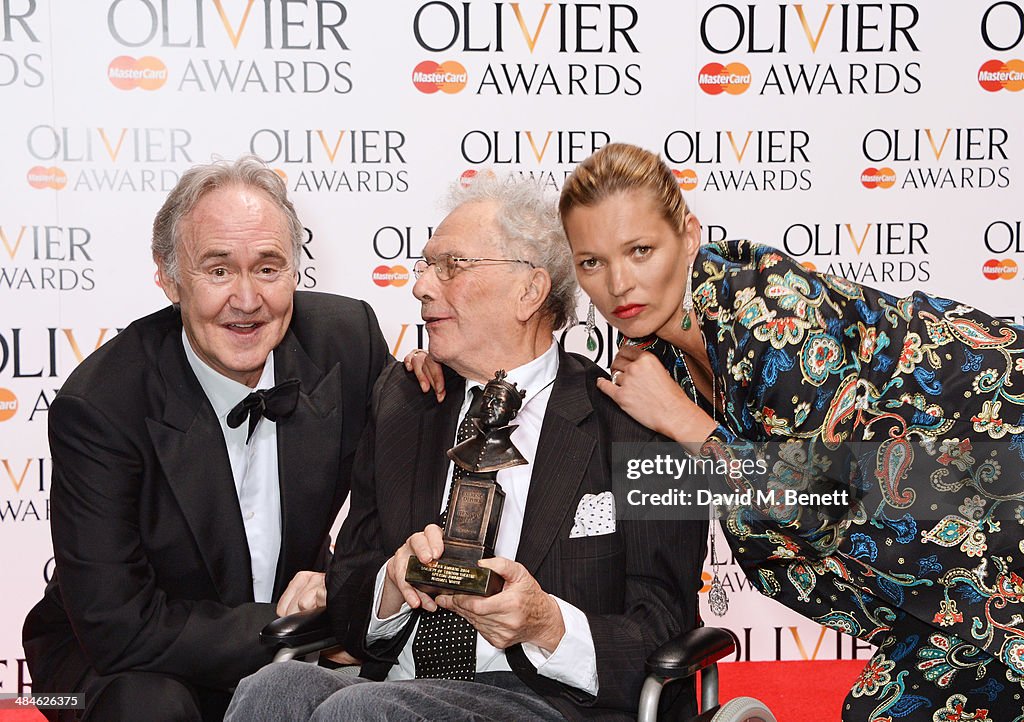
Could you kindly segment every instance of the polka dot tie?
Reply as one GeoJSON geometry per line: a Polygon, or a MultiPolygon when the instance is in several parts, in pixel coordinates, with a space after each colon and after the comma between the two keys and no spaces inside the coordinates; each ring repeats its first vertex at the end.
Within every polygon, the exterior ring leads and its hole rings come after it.
{"type": "MultiPolygon", "coordinates": [[[[445,609],[439,608],[433,612],[423,612],[413,643],[413,655],[417,678],[428,678],[473,681],[476,667],[476,645],[477,631],[464,617],[445,609]]],[[[470,418],[479,412],[482,388],[472,387],[473,400],[457,431],[456,444],[465,441],[474,433],[474,427],[470,418]]],[[[463,477],[464,471],[455,464],[452,478],[453,482],[463,477]]],[[[442,527],[447,511],[447,506],[441,522],[442,527]]],[[[449,493],[448,504],[452,500],[449,493]]]]}

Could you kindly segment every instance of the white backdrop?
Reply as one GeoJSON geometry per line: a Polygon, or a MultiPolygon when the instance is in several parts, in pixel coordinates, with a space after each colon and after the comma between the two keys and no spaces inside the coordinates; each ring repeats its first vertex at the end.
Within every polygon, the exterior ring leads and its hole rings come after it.
{"type": "MultiPolygon", "coordinates": [[[[488,166],[527,175],[556,193],[573,165],[610,140],[635,142],[666,156],[711,239],[747,237],[781,247],[811,265],[899,294],[921,287],[1021,321],[1023,113],[1024,8],[1016,1],[835,3],[638,1],[629,3],[302,0],[0,0],[0,570],[0,691],[27,690],[19,627],[52,570],[48,523],[49,457],[45,430],[49,400],[79,360],[133,319],[164,305],[148,249],[151,218],[180,173],[194,163],[256,151],[283,174],[310,235],[300,287],[364,297],[372,304],[396,356],[424,343],[407,273],[440,216],[436,203],[450,181],[488,166]]],[[[723,623],[739,635],[741,660],[866,658],[868,649],[755,595],[732,563],[722,568],[733,606],[723,623]]],[[[572,350],[583,350],[582,328],[567,337],[572,350]]]]}

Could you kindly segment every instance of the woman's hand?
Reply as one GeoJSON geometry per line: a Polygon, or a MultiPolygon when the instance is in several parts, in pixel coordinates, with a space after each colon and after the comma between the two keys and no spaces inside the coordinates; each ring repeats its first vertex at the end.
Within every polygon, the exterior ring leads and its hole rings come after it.
{"type": "Polygon", "coordinates": [[[630,416],[645,426],[675,440],[695,452],[718,424],[690,399],[653,354],[633,347],[623,346],[618,352],[611,366],[612,380],[598,379],[598,388],[610,397],[630,416]]]}
{"type": "Polygon", "coordinates": [[[405,356],[404,363],[406,370],[414,373],[424,393],[433,388],[438,402],[444,401],[445,395],[445,385],[442,366],[434,360],[423,349],[415,349],[405,356]]]}

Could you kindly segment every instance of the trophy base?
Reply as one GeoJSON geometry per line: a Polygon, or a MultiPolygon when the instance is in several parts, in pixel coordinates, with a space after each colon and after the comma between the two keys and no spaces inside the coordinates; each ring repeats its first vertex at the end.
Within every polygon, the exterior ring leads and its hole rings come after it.
{"type": "Polygon", "coordinates": [[[504,581],[502,577],[492,570],[477,566],[475,562],[449,559],[441,559],[429,566],[421,564],[415,556],[411,556],[408,561],[405,580],[419,590],[430,595],[443,594],[468,594],[482,596],[491,596],[501,591],[504,581]]]}

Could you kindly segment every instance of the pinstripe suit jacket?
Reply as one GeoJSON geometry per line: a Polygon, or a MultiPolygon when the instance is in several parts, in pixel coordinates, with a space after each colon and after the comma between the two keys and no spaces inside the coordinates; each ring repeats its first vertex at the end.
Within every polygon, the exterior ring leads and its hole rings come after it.
{"type": "MultiPolygon", "coordinates": [[[[629,719],[635,715],[646,657],[658,644],[695,625],[697,593],[705,550],[706,523],[619,521],[614,534],[569,539],[580,497],[611,490],[611,443],[652,441],[654,433],[633,421],[595,386],[603,371],[590,361],[560,350],[559,368],[545,414],[531,480],[517,560],[524,565],[544,589],[581,609],[588,617],[596,653],[600,688],[596,698],[537,674],[518,644],[507,650],[508,662],[517,675],[569,719],[629,719]]],[[[373,679],[384,679],[411,633],[413,622],[395,638],[366,649],[365,640],[375,579],[380,567],[415,532],[436,521],[445,484],[448,461],[444,453],[454,438],[465,381],[451,372],[447,375],[448,393],[443,404],[420,392],[418,384],[399,364],[383,372],[374,389],[372,415],[355,458],[350,512],[343,526],[328,579],[328,606],[336,631],[349,650],[367,660],[361,673],[373,679]]],[[[681,710],[693,707],[693,688],[681,688],[666,701],[681,710]]]]}

